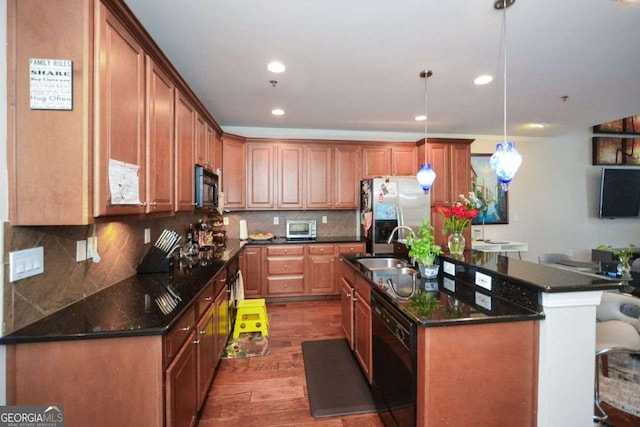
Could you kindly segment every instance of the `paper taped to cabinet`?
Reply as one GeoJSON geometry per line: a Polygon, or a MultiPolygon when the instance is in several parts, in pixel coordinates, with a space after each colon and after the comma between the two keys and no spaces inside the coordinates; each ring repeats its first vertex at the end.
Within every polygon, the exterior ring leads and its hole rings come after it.
{"type": "Polygon", "coordinates": [[[139,196],[139,165],[131,164],[113,159],[109,159],[109,185],[112,205],[141,204],[139,196]]]}

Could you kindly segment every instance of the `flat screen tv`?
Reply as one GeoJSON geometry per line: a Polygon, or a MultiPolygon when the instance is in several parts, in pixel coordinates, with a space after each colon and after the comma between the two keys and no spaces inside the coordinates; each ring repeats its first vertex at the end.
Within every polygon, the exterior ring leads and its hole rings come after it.
{"type": "Polygon", "coordinates": [[[599,218],[640,217],[640,168],[607,167],[602,170],[600,193],[599,214],[599,218]]]}

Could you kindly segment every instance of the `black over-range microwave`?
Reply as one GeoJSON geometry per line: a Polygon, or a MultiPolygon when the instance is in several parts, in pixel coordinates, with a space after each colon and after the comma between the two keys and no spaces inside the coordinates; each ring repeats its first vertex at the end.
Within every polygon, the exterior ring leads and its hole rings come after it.
{"type": "Polygon", "coordinates": [[[207,170],[200,166],[195,166],[195,202],[196,208],[205,209],[205,208],[218,208],[218,175],[215,174],[207,170]]]}

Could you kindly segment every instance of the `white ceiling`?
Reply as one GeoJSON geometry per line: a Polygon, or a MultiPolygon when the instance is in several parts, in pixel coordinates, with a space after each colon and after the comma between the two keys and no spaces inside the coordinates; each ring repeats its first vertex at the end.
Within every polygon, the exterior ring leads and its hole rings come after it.
{"type": "MultiPolygon", "coordinates": [[[[424,111],[424,81],[418,73],[427,67],[435,73],[428,81],[428,134],[495,135],[503,134],[503,13],[493,8],[492,0],[124,0],[222,127],[257,127],[422,133],[425,125],[413,119],[424,111]],[[288,69],[277,76],[265,69],[268,61],[279,59],[288,69]],[[474,86],[473,79],[484,72],[496,76],[487,86],[474,86]],[[285,116],[275,117],[269,113],[276,105],[286,110],[285,116]],[[269,82],[273,79],[279,82],[274,89],[269,82]]],[[[509,135],[546,136],[586,129],[596,124],[640,113],[640,3],[630,4],[612,0],[519,0],[507,10],[507,118],[509,135]],[[530,122],[547,122],[545,129],[531,129],[530,122]]]]}

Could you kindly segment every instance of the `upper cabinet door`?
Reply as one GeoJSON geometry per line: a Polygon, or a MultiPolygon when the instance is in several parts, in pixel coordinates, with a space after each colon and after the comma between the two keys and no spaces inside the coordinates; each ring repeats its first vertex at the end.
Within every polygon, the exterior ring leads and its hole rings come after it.
{"type": "Polygon", "coordinates": [[[309,209],[328,209],[332,207],[333,203],[333,195],[334,181],[332,171],[332,164],[333,146],[329,145],[312,145],[305,148],[305,174],[306,182],[305,207],[309,209]]]}
{"type": "Polygon", "coordinates": [[[417,148],[414,146],[392,146],[391,151],[392,176],[415,176],[417,172],[416,163],[417,165],[417,148]]]}
{"type": "Polygon", "coordinates": [[[195,163],[206,168],[206,169],[210,169],[211,165],[208,162],[207,143],[208,145],[207,134],[207,124],[206,120],[200,113],[196,113],[196,122],[195,145],[195,163]]]}
{"type": "Polygon", "coordinates": [[[391,149],[387,146],[365,146],[362,151],[363,155],[363,178],[365,179],[383,176],[387,176],[391,175],[391,149]]]}
{"type": "Polygon", "coordinates": [[[349,146],[336,146],[334,150],[334,207],[338,209],[358,209],[360,205],[360,183],[362,168],[362,151],[361,147],[354,145],[349,146]]]}
{"type": "Polygon", "coordinates": [[[231,209],[246,209],[246,181],[247,177],[246,168],[246,144],[243,138],[229,134],[225,134],[222,141],[222,186],[224,194],[224,207],[231,209]]]}
{"type": "Polygon", "coordinates": [[[246,147],[247,153],[247,208],[273,209],[274,205],[274,199],[273,195],[274,185],[274,145],[262,143],[248,143],[246,147]]]}
{"type": "Polygon", "coordinates": [[[303,147],[299,145],[277,145],[277,198],[276,208],[303,208],[303,178],[302,174],[303,166],[303,147]]]}
{"type": "Polygon", "coordinates": [[[142,47],[117,19],[101,4],[99,9],[97,46],[96,53],[100,59],[96,67],[98,87],[96,98],[97,108],[95,114],[97,140],[95,146],[95,181],[94,216],[143,213],[145,209],[145,140],[144,136],[145,112],[145,54],[142,47]],[[129,167],[138,169],[132,180],[129,174],[119,175],[115,169],[110,170],[110,160],[118,161],[125,171],[131,173],[129,167]],[[113,185],[122,187],[122,192],[111,194],[110,187],[110,177],[121,181],[113,185]],[[135,186],[136,182],[138,186],[136,195],[135,186]]]}
{"type": "Polygon", "coordinates": [[[177,94],[176,99],[176,178],[176,198],[175,211],[190,211],[194,209],[194,153],[196,112],[191,102],[178,91],[176,90],[177,94]]]}
{"type": "Polygon", "coordinates": [[[146,179],[147,185],[147,213],[162,212],[170,212],[174,210],[175,179],[175,158],[174,86],[173,82],[156,64],[151,58],[147,55],[147,175],[146,179]]]}

